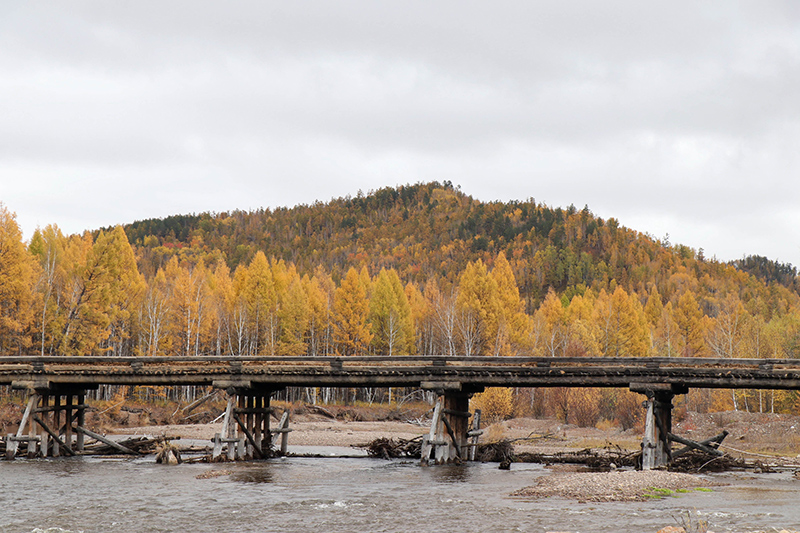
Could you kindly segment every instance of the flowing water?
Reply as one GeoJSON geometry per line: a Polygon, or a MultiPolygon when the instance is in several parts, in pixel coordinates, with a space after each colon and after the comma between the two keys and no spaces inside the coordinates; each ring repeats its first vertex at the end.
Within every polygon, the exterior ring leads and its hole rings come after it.
{"type": "Polygon", "coordinates": [[[0,462],[0,532],[14,532],[242,531],[331,532],[453,532],[569,531],[574,532],[655,532],[666,525],[676,525],[676,518],[687,511],[709,521],[714,532],[738,532],[800,527],[800,483],[788,473],[754,475],[743,473],[714,475],[708,479],[728,484],[709,493],[697,492],[640,503],[581,503],[558,499],[524,501],[507,496],[550,471],[537,464],[514,464],[510,471],[500,471],[495,464],[475,464],[459,467],[421,467],[414,461],[391,461],[363,458],[283,458],[261,462],[230,464],[187,464],[169,467],[155,464],[154,458],[128,459],[86,457],[0,462]],[[217,477],[197,478],[217,469],[231,473],[217,477]]]}

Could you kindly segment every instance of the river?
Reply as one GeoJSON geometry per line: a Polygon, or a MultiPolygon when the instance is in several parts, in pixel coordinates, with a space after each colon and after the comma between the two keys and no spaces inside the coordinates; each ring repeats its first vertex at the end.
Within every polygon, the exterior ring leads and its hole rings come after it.
{"type": "Polygon", "coordinates": [[[414,461],[335,457],[318,458],[292,457],[252,463],[157,465],[152,457],[133,459],[88,457],[35,460],[0,461],[0,532],[121,532],[144,531],[178,532],[255,531],[311,532],[517,532],[655,532],[662,527],[676,524],[676,517],[688,511],[709,521],[711,530],[743,532],[800,527],[800,483],[788,473],[764,474],[732,473],[713,475],[709,479],[727,484],[710,492],[697,492],[640,503],[581,503],[557,499],[525,501],[509,497],[510,492],[533,483],[536,478],[550,473],[540,465],[515,463],[510,471],[500,471],[495,464],[474,464],[458,467],[421,467],[414,461]],[[228,470],[231,474],[205,478],[201,476],[215,470],[228,470]]]}

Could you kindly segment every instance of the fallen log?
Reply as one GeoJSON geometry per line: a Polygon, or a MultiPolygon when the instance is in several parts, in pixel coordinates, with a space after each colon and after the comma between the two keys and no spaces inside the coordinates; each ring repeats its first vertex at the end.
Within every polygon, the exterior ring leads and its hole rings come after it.
{"type": "Polygon", "coordinates": [[[318,405],[304,404],[304,408],[310,411],[321,415],[331,419],[336,419],[337,417],[332,413],[328,410],[318,405]]]}
{"type": "Polygon", "coordinates": [[[92,438],[125,454],[135,455],[139,455],[139,452],[133,450],[125,446],[105,437],[80,426],[77,426],[77,430],[92,438]]]}

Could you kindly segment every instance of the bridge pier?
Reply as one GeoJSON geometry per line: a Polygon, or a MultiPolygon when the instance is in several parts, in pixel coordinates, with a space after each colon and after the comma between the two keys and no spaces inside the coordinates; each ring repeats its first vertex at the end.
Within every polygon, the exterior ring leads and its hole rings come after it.
{"type": "Polygon", "coordinates": [[[223,431],[215,435],[213,441],[212,461],[262,459],[273,456],[273,435],[281,434],[279,454],[285,454],[288,446],[289,420],[288,410],[284,412],[277,428],[270,429],[270,415],[276,411],[270,404],[271,396],[278,390],[250,388],[227,387],[228,402],[223,420],[223,431]]]}
{"type": "Polygon", "coordinates": [[[672,422],[672,401],[675,395],[688,393],[688,388],[682,385],[666,384],[630,384],[630,390],[643,394],[648,398],[644,403],[647,410],[645,425],[645,431],[642,444],[642,469],[647,470],[669,464],[672,460],[671,440],[672,422]]]}
{"type": "Polygon", "coordinates": [[[86,389],[67,386],[46,388],[27,388],[26,408],[16,434],[7,435],[6,458],[13,459],[16,455],[21,444],[27,444],[27,458],[68,455],[76,455],[84,450],[85,402],[86,389]]]}
{"type": "Polygon", "coordinates": [[[483,389],[461,390],[461,383],[428,383],[422,382],[422,388],[436,391],[439,396],[436,403],[429,433],[423,436],[421,451],[421,464],[445,464],[454,463],[458,464],[470,460],[474,460],[478,437],[482,432],[480,428],[480,411],[477,411],[473,420],[473,428],[470,430],[469,419],[473,416],[469,411],[469,400],[474,392],[478,392],[483,389]]]}

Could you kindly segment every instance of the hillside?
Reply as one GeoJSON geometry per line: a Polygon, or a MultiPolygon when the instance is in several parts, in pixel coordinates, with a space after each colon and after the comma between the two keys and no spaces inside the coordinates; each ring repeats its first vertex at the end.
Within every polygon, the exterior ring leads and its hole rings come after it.
{"type": "Polygon", "coordinates": [[[670,297],[670,278],[680,272],[698,280],[708,276],[709,291],[718,293],[725,277],[733,277],[736,285],[747,285],[751,281],[737,274],[747,271],[768,284],[779,284],[794,291],[799,287],[795,268],[755,256],[729,264],[708,260],[687,246],[664,244],[652,237],[620,226],[615,219],[604,220],[593,215],[588,208],[551,208],[532,199],[524,202],[480,202],[446,184],[432,183],[381,189],[369,194],[283,209],[179,216],[138,221],[123,228],[137,252],[140,270],[150,276],[172,256],[195,263],[201,258],[208,264],[222,258],[233,271],[240,263],[248,263],[259,250],[271,257],[293,263],[301,274],[312,273],[320,265],[338,281],[349,266],[366,266],[374,274],[382,268],[394,268],[403,280],[424,283],[432,278],[448,286],[455,283],[468,262],[480,259],[489,265],[502,250],[510,262],[529,312],[536,308],[551,287],[559,293],[582,286],[600,289],[614,280],[628,290],[646,293],[654,283],[662,296],[670,297]]]}
{"type": "MultiPolygon", "coordinates": [[[[141,221],[80,236],[65,236],[54,224],[36,232],[30,243],[24,244],[12,215],[2,208],[0,220],[4,259],[0,267],[0,353],[151,355],[218,354],[392,354],[412,353],[514,355],[796,357],[800,348],[800,300],[796,268],[754,256],[726,265],[688,247],[666,243],[592,214],[588,208],[552,208],[536,201],[480,202],[445,182],[395,187],[293,208],[179,216],[141,221]]],[[[753,398],[730,396],[707,401],[746,403],[753,398]]],[[[794,403],[793,394],[780,400],[794,403]]]]}

